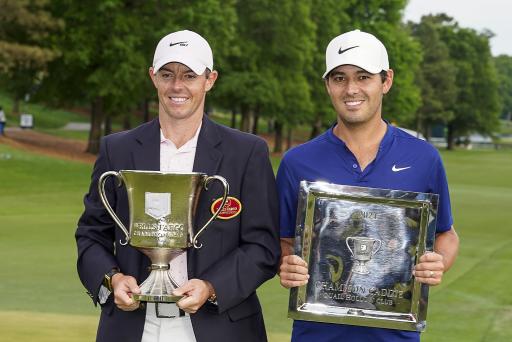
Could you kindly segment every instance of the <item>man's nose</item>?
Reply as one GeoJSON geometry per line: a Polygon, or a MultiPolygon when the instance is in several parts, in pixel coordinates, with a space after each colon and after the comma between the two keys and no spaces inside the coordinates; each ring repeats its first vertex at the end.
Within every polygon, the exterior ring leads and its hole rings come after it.
{"type": "Polygon", "coordinates": [[[171,88],[174,89],[182,89],[184,86],[183,78],[181,77],[175,77],[171,83],[171,88]]]}
{"type": "Polygon", "coordinates": [[[359,86],[356,80],[348,80],[347,85],[347,93],[350,94],[357,94],[359,91],[359,86]]]}

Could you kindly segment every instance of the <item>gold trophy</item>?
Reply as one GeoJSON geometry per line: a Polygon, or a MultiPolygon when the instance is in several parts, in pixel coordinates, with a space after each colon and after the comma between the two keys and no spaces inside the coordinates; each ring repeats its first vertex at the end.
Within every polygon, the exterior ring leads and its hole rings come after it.
{"type": "Polygon", "coordinates": [[[172,277],[169,262],[188,247],[201,248],[202,244],[198,242],[198,238],[210,223],[216,218],[223,208],[229,192],[229,186],[226,180],[220,176],[208,176],[203,173],[172,173],[155,171],[121,170],[119,172],[111,171],[106,172],[101,175],[98,185],[100,197],[106,209],[126,236],[126,241],[120,241],[120,245],[130,244],[149,257],[151,261],[151,272],[147,279],[140,285],[141,293],[132,295],[135,300],[151,302],[176,302],[183,297],[172,295],[173,290],[180,286],[172,277]],[[213,181],[218,181],[222,183],[224,191],[222,203],[210,219],[195,234],[193,229],[195,213],[202,189],[208,190],[208,185],[213,181]],[[125,185],[128,197],[130,224],[129,230],[125,227],[110,205],[105,192],[105,183],[109,176],[115,176],[118,182],[118,186],[125,185]]]}

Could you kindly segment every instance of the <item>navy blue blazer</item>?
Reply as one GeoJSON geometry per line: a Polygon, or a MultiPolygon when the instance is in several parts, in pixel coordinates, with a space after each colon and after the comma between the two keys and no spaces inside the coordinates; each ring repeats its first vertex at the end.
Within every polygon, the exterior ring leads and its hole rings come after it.
{"type": "MultiPolygon", "coordinates": [[[[242,201],[241,214],[229,220],[215,220],[199,238],[202,248],[188,250],[188,276],[209,281],[216,290],[218,306],[206,302],[191,319],[197,341],[267,341],[260,304],[255,291],[264,282],[276,275],[280,254],[278,227],[278,202],[274,176],[268,157],[268,149],[264,141],[258,137],[216,124],[204,116],[199,135],[193,171],[225,177],[230,187],[230,195],[242,201]]],[[[84,199],[85,210],[81,217],[75,234],[78,250],[77,270],[80,278],[94,304],[98,303],[98,293],[104,274],[116,266],[125,274],[134,276],[139,284],[147,278],[150,260],[143,254],[129,245],[123,246],[118,242],[125,239],[121,229],[117,227],[101,203],[97,189],[98,180],[101,174],[110,170],[118,171],[123,169],[160,170],[160,122],[156,119],[132,130],[109,135],[102,139],[99,154],[93,170],[90,188],[84,199]]],[[[102,308],[96,341],[141,341],[145,319],[145,308],[127,312],[117,309],[111,295],[102,308]]],[[[128,202],[125,187],[116,187],[112,177],[106,183],[106,190],[111,205],[125,225],[129,226],[128,202]]],[[[201,227],[211,215],[210,208],[213,201],[221,196],[222,188],[218,182],[212,182],[208,191],[202,193],[197,207],[195,227],[201,227]]]]}

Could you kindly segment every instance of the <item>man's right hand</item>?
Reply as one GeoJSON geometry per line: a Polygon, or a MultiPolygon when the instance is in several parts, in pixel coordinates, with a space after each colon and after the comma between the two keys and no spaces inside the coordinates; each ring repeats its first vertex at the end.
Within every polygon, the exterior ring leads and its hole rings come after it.
{"type": "Polygon", "coordinates": [[[133,299],[132,296],[133,293],[138,294],[140,293],[140,289],[135,278],[134,277],[125,275],[121,273],[118,273],[112,276],[112,285],[114,293],[114,301],[118,308],[124,311],[133,311],[139,308],[140,302],[133,299]]]}
{"type": "Polygon", "coordinates": [[[283,287],[288,288],[300,286],[307,284],[309,278],[308,269],[308,265],[303,259],[296,255],[287,255],[282,258],[282,262],[280,266],[280,270],[279,274],[280,278],[280,282],[283,287]]]}

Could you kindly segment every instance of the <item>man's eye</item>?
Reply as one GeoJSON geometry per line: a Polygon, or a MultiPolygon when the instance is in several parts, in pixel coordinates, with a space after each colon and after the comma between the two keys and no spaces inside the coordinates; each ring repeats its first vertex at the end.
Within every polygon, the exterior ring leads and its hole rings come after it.
{"type": "Polygon", "coordinates": [[[195,79],[196,77],[196,75],[194,74],[185,74],[185,78],[188,79],[195,79]]]}

